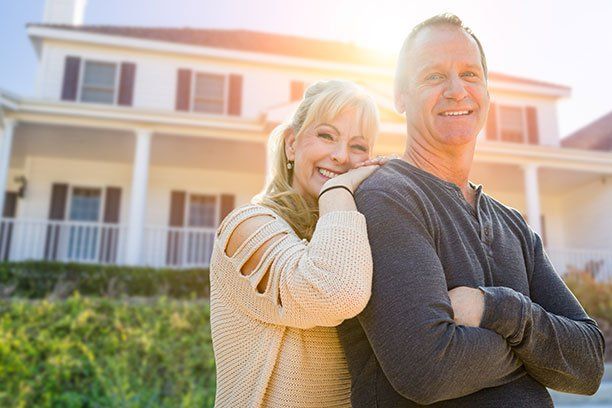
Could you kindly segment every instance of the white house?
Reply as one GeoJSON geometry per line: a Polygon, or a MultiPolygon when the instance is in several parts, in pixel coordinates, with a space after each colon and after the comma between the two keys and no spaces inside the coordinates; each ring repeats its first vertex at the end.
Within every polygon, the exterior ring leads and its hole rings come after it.
{"type": "MultiPolygon", "coordinates": [[[[208,264],[214,230],[221,218],[234,207],[245,203],[264,186],[265,144],[270,130],[289,115],[307,84],[324,78],[342,78],[359,82],[373,94],[379,105],[383,124],[375,154],[402,153],[404,141],[403,118],[392,110],[393,62],[372,52],[343,43],[240,30],[173,29],[81,25],[85,0],[47,0],[44,21],[26,28],[39,60],[35,96],[24,97],[0,90],[0,192],[0,206],[4,211],[0,226],[0,260],[40,259],[178,267],[208,264]]],[[[612,153],[561,147],[556,106],[559,99],[571,96],[569,87],[496,73],[489,74],[492,103],[487,126],[481,135],[471,178],[493,196],[523,212],[534,229],[543,235],[549,254],[561,273],[570,265],[583,268],[588,261],[603,262],[600,271],[612,275],[612,153]]]]}

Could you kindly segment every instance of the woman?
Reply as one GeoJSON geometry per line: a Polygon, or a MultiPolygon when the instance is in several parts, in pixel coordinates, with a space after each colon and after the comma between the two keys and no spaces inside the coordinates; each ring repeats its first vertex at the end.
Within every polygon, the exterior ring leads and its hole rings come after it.
{"type": "Polygon", "coordinates": [[[376,160],[367,161],[380,122],[374,102],[356,84],[340,81],[324,81],[310,86],[289,124],[279,126],[272,134],[270,142],[270,168],[266,187],[255,203],[235,210],[224,220],[217,233],[211,263],[211,328],[217,368],[216,407],[350,407],[350,378],[335,326],[361,312],[369,300],[372,274],[372,263],[364,216],[357,212],[352,194],[360,183],[376,169],[376,160]]]}

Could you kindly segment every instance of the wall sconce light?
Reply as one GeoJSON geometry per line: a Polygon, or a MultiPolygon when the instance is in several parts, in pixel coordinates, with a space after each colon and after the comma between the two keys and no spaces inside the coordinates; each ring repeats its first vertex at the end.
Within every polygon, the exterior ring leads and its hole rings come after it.
{"type": "Polygon", "coordinates": [[[27,186],[27,181],[26,177],[22,175],[23,176],[18,176],[14,178],[14,181],[19,184],[19,188],[18,189],[17,194],[19,198],[24,198],[27,186]]]}

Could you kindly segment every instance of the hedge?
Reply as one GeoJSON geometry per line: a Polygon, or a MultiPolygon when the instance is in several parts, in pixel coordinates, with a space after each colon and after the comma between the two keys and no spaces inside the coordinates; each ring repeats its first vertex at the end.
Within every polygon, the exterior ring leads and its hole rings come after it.
{"type": "Polygon", "coordinates": [[[189,298],[209,298],[209,269],[161,269],[107,265],[67,263],[38,261],[30,262],[0,263],[0,298],[21,297],[33,299],[50,297],[59,299],[67,297],[76,292],[86,296],[118,297],[123,296],[144,296],[148,297],[163,296],[182,299],[189,298]]]}
{"type": "Polygon", "coordinates": [[[204,407],[213,405],[215,384],[214,359],[211,345],[208,302],[204,300],[131,299],[87,298],[77,294],[64,301],[34,300],[20,299],[0,300],[0,407],[204,407]]]}

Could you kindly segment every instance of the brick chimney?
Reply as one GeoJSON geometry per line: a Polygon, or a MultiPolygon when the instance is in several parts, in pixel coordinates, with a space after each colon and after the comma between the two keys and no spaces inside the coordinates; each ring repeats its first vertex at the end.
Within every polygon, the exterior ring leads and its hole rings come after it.
{"type": "Polygon", "coordinates": [[[55,24],[79,25],[83,24],[84,14],[87,0],[46,0],[43,21],[44,23],[55,24]]]}

